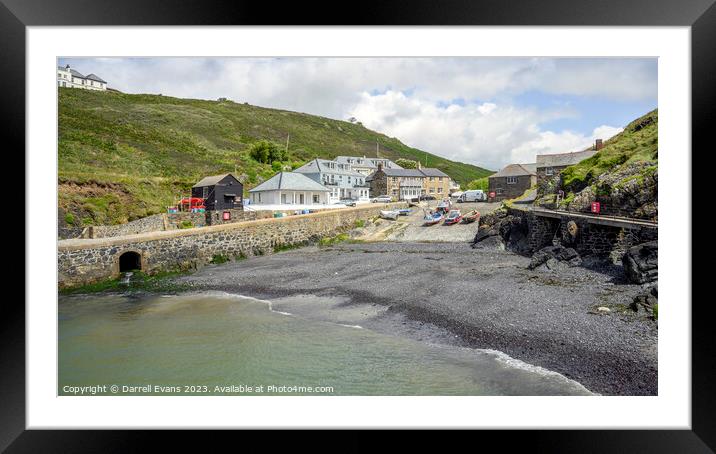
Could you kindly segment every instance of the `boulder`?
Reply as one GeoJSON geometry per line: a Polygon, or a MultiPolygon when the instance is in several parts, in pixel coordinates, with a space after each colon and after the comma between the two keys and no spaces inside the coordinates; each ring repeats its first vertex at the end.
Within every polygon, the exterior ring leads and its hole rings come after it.
{"type": "Polygon", "coordinates": [[[630,308],[636,312],[643,311],[649,314],[653,313],[654,306],[658,304],[658,293],[657,286],[654,286],[647,289],[641,293],[635,296],[632,303],[630,304],[630,308]]]}
{"type": "Polygon", "coordinates": [[[658,278],[658,241],[652,241],[631,247],[627,251],[623,256],[622,261],[625,273],[629,280],[638,284],[643,284],[656,281],[658,278]]]}
{"type": "Polygon", "coordinates": [[[529,269],[534,269],[544,264],[546,269],[557,270],[565,267],[566,266],[576,266],[581,264],[581,258],[574,248],[565,247],[561,245],[557,245],[553,246],[549,246],[541,249],[534,254],[530,263],[528,266],[529,269]]]}

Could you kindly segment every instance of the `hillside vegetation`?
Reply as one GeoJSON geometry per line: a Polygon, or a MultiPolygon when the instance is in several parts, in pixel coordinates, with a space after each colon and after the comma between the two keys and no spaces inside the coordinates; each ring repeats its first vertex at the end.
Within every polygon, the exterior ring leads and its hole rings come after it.
{"type": "Polygon", "coordinates": [[[536,203],[547,206],[555,204],[555,194],[561,189],[566,194],[559,207],[573,211],[589,211],[592,202],[597,201],[601,203],[604,213],[645,218],[656,219],[658,211],[658,108],[628,124],[622,132],[608,140],[600,151],[593,156],[563,170],[559,176],[541,185],[538,189],[539,198],[536,203]]]}
{"type": "Polygon", "coordinates": [[[227,101],[212,101],[176,98],[158,95],[142,95],[59,88],[59,132],[58,155],[60,223],[78,226],[120,223],[163,211],[179,197],[187,195],[191,186],[203,176],[235,171],[248,190],[281,169],[292,169],[315,157],[332,158],[338,155],[375,156],[378,142],[381,158],[419,160],[423,166],[438,167],[462,185],[493,173],[480,167],[448,160],[405,145],[398,140],[370,130],[359,124],[300,113],[259,107],[227,101]],[[290,145],[283,161],[261,162],[251,157],[250,150],[269,140],[283,150],[290,133],[290,145]]]}

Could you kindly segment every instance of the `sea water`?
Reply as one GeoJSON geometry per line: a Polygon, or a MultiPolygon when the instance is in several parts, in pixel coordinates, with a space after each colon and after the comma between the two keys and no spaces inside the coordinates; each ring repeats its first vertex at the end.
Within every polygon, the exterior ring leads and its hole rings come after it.
{"type": "Polygon", "coordinates": [[[178,295],[133,296],[127,294],[62,296],[59,302],[59,395],[448,395],[590,395],[583,386],[556,373],[528,365],[497,352],[428,343],[406,337],[375,332],[353,321],[346,323],[310,318],[291,312],[290,305],[282,305],[280,310],[263,300],[221,293],[197,293],[178,295]]]}

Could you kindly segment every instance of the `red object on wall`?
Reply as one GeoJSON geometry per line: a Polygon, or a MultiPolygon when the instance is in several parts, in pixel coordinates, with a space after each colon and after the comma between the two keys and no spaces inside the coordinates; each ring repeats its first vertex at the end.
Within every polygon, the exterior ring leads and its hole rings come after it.
{"type": "Polygon", "coordinates": [[[494,193],[496,192],[490,192],[489,195],[490,198],[494,198],[496,194],[494,193]]]}
{"type": "Polygon", "coordinates": [[[230,220],[231,218],[231,213],[228,211],[224,211],[223,214],[223,220],[230,220]]]}
{"type": "Polygon", "coordinates": [[[600,212],[600,202],[592,202],[591,205],[591,212],[599,214],[600,212]]]}

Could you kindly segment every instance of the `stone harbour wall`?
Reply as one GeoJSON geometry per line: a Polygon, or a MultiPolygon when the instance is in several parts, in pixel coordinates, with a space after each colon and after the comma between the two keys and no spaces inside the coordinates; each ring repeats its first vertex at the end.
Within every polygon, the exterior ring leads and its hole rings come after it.
{"type": "Polygon", "coordinates": [[[597,224],[581,218],[566,216],[561,219],[539,216],[532,212],[519,209],[510,208],[508,214],[522,218],[522,224],[526,229],[527,252],[531,254],[545,247],[557,244],[573,248],[581,255],[595,255],[610,256],[614,262],[620,261],[627,249],[635,245],[658,239],[658,230],[654,228],[628,228],[597,224]]]}
{"type": "Polygon", "coordinates": [[[314,242],[321,238],[338,234],[351,229],[358,220],[366,220],[379,214],[380,210],[402,208],[407,205],[402,202],[390,204],[376,204],[280,218],[261,219],[190,229],[162,231],[116,237],[62,240],[58,244],[58,284],[61,289],[88,284],[110,278],[116,278],[120,275],[119,257],[128,252],[139,254],[142,271],[149,273],[180,269],[193,269],[206,264],[219,255],[230,258],[271,253],[280,247],[314,242]]]}

